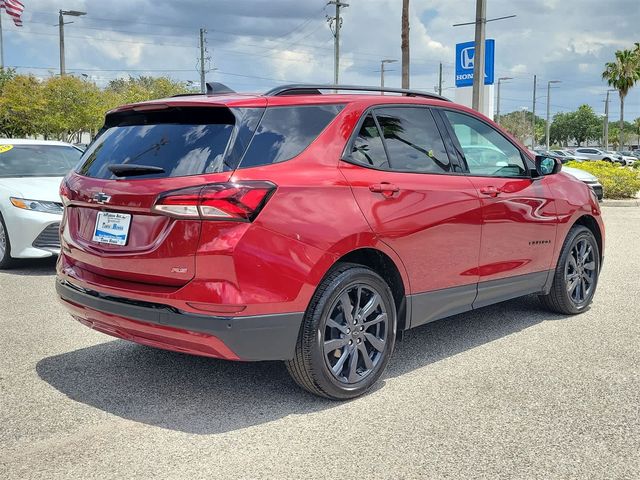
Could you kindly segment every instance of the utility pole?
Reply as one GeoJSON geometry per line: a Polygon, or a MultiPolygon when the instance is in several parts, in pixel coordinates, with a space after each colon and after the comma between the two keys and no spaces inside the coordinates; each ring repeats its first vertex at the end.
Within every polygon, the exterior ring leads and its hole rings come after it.
{"type": "Polygon", "coordinates": [[[199,31],[200,56],[200,85],[201,93],[204,94],[206,93],[205,74],[205,42],[204,38],[207,31],[203,28],[200,28],[199,31]]]}
{"type": "Polygon", "coordinates": [[[482,112],[484,105],[484,86],[485,64],[485,38],[486,16],[486,0],[476,0],[476,7],[475,36],[474,60],[473,81],[472,104],[472,108],[477,111],[482,112]]]}
{"type": "Polygon", "coordinates": [[[342,24],[342,20],[340,14],[340,9],[343,7],[347,7],[350,5],[339,0],[332,0],[327,3],[327,5],[335,5],[335,17],[329,17],[328,20],[334,36],[334,85],[339,84],[339,58],[340,54],[339,50],[340,46],[340,32],[342,24]]]}
{"type": "Polygon", "coordinates": [[[439,72],[438,91],[438,95],[442,95],[443,75],[443,66],[442,62],[440,62],[439,67],[439,72]]]}
{"type": "Polygon", "coordinates": [[[407,89],[410,87],[410,41],[409,32],[410,28],[409,19],[409,0],[403,0],[401,23],[401,41],[402,63],[401,67],[402,73],[402,79],[401,84],[402,88],[407,89]]]}
{"type": "MultiPolygon", "coordinates": [[[[59,40],[60,62],[60,75],[63,76],[66,74],[65,64],[64,27],[65,23],[64,20],[64,16],[74,16],[76,17],[86,15],[86,12],[73,10],[67,11],[63,10],[59,10],[59,40]]],[[[68,24],[74,22],[65,22],[68,24]]]]}
{"type": "Polygon", "coordinates": [[[66,74],[65,67],[65,63],[64,40],[64,20],[62,10],[59,10],[59,24],[58,22],[59,30],[59,47],[60,75],[62,76],[66,74]]]}
{"type": "Polygon", "coordinates": [[[513,78],[511,77],[500,77],[499,79],[498,77],[497,90],[497,99],[496,114],[495,119],[496,123],[500,124],[500,106],[501,82],[504,81],[510,80],[513,78]]]}
{"type": "Polygon", "coordinates": [[[536,127],[536,102],[537,80],[537,75],[534,75],[533,80],[533,92],[532,115],[532,137],[531,150],[535,149],[535,145],[536,141],[535,137],[536,127]]]}
{"type": "Polygon", "coordinates": [[[501,20],[508,19],[516,17],[516,15],[511,15],[489,19],[486,18],[486,0],[476,0],[476,18],[474,22],[457,23],[453,25],[454,27],[470,25],[475,25],[475,33],[473,63],[474,64],[473,75],[472,109],[482,112],[484,105],[485,53],[486,48],[485,37],[485,31],[486,23],[501,20]]]}
{"type": "Polygon", "coordinates": [[[548,83],[547,94],[546,117],[546,131],[545,140],[546,150],[549,150],[550,146],[550,96],[551,84],[558,83],[562,83],[557,80],[549,80],[548,83]]]}

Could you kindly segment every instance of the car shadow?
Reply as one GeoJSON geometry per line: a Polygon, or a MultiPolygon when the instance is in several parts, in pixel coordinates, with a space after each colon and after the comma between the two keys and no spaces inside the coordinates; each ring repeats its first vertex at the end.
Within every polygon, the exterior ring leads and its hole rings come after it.
{"type": "Polygon", "coordinates": [[[56,266],[57,256],[40,259],[14,259],[11,267],[5,270],[1,270],[0,272],[9,275],[32,276],[46,276],[55,275],[56,271],[56,266]]]}
{"type": "MultiPolygon", "coordinates": [[[[214,434],[240,429],[294,415],[309,413],[334,407],[340,403],[313,396],[298,388],[290,378],[282,362],[259,362],[251,363],[233,362],[193,356],[145,347],[121,340],[117,340],[43,359],[35,366],[39,377],[71,399],[130,420],[173,430],[198,434],[214,434]]],[[[540,322],[568,318],[544,311],[535,297],[525,297],[428,324],[407,332],[403,341],[399,342],[383,379],[377,388],[381,388],[385,378],[395,377],[530,327],[540,322]]]]}

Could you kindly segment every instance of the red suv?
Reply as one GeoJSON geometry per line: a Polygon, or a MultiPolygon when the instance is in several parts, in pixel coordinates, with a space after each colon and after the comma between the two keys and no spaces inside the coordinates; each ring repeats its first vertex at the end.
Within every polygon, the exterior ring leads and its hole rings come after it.
{"type": "Polygon", "coordinates": [[[598,201],[588,186],[561,171],[559,161],[544,157],[531,158],[526,149],[486,117],[438,96],[415,91],[341,86],[288,85],[261,95],[225,93],[176,97],[124,106],[109,112],[99,136],[86,151],[77,169],[66,176],[60,191],[65,205],[56,291],[75,319],[96,330],[145,345],[230,360],[284,360],[296,382],[311,393],[342,400],[362,394],[381,376],[401,332],[435,320],[527,294],[539,294],[543,304],[555,312],[575,315],[588,307],[594,294],[603,257],[604,231],[598,201]]]}

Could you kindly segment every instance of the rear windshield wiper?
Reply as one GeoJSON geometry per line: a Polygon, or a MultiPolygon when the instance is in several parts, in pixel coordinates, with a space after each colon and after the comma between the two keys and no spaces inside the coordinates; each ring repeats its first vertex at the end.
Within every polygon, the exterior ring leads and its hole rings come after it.
{"type": "Polygon", "coordinates": [[[160,167],[155,166],[132,164],[112,164],[107,167],[115,176],[120,177],[141,175],[152,174],[165,173],[164,169],[160,167]]]}

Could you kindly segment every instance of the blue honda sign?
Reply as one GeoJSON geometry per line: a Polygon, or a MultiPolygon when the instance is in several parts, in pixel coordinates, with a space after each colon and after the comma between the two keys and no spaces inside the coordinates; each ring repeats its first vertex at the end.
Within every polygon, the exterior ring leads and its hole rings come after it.
{"type": "MultiPolygon", "coordinates": [[[[473,86],[473,76],[475,53],[475,41],[456,44],[456,62],[455,83],[456,87],[473,86]]],[[[485,76],[484,85],[492,85],[494,82],[494,69],[495,41],[492,39],[487,39],[485,45],[485,76]]]]}

